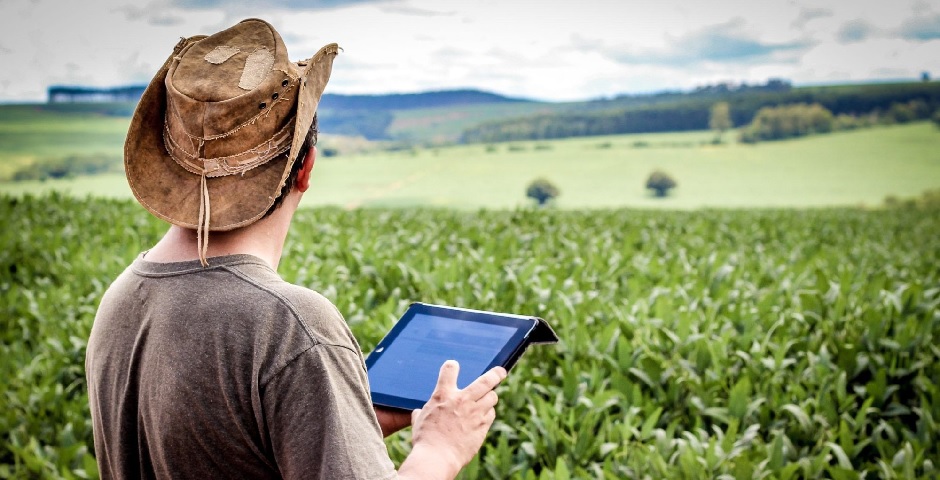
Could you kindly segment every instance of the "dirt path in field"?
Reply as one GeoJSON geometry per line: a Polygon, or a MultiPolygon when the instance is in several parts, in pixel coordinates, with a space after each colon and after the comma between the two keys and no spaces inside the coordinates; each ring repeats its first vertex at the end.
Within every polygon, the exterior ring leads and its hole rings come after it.
{"type": "Polygon", "coordinates": [[[392,182],[380,187],[361,197],[345,204],[344,207],[347,210],[352,210],[360,207],[367,202],[382,198],[390,194],[416,182],[428,175],[437,172],[445,166],[439,163],[435,167],[414,173],[404,178],[392,182]]]}

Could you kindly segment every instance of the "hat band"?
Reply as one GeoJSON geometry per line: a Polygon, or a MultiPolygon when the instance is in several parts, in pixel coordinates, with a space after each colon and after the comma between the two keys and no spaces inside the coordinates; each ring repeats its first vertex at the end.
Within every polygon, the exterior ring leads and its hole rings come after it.
{"type": "MultiPolygon", "coordinates": [[[[285,124],[273,137],[246,151],[228,156],[209,158],[201,157],[197,154],[190,153],[175,140],[170,129],[169,122],[165,122],[163,137],[166,149],[170,156],[181,166],[189,172],[211,178],[244,173],[277,157],[290,149],[293,135],[294,119],[290,118],[285,124]]],[[[201,138],[193,138],[199,141],[197,152],[202,152],[206,140],[201,138]]]]}

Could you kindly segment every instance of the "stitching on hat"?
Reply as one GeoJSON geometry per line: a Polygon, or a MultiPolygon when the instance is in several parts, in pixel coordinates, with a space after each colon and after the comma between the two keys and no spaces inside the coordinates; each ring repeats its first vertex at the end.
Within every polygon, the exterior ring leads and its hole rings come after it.
{"type": "MultiPolygon", "coordinates": [[[[265,117],[271,113],[276,105],[280,103],[292,100],[292,98],[287,96],[294,88],[293,82],[283,93],[279,98],[273,101],[270,107],[259,111],[259,112],[231,130],[216,135],[212,135],[204,137],[195,136],[182,129],[182,133],[191,139],[209,141],[228,137],[236,133],[241,129],[246,126],[254,124],[260,117],[265,117]]],[[[185,123],[173,104],[168,106],[164,120],[165,126],[168,124],[167,116],[172,112],[177,121],[183,124],[185,123]]]]}
{"type": "Polygon", "coordinates": [[[272,71],[275,61],[274,55],[263,46],[250,54],[246,61],[238,86],[245,90],[250,91],[257,87],[264,79],[268,72],[272,71]]]}
{"type": "MultiPolygon", "coordinates": [[[[168,101],[167,108],[164,118],[164,143],[166,143],[166,137],[170,130],[170,123],[169,118],[171,111],[178,120],[177,125],[183,125],[182,119],[173,102],[168,101]]],[[[185,128],[179,128],[184,134],[189,144],[189,148],[188,150],[174,140],[174,145],[179,149],[187,152],[199,149],[194,141],[200,142],[204,139],[191,135],[185,131],[185,128]]]]}
{"type": "Polygon", "coordinates": [[[217,65],[222,64],[236,54],[240,52],[240,48],[226,45],[222,45],[217,47],[205,55],[204,58],[207,62],[217,65]]]}
{"type": "Polygon", "coordinates": [[[211,178],[236,174],[242,174],[273,159],[287,151],[291,145],[293,134],[293,117],[284,127],[271,138],[246,151],[226,156],[211,158],[201,158],[198,153],[194,154],[187,151],[178,144],[170,133],[169,125],[165,124],[163,135],[165,146],[169,155],[181,166],[192,173],[204,175],[211,178]],[[197,164],[201,161],[202,165],[197,164]]]}

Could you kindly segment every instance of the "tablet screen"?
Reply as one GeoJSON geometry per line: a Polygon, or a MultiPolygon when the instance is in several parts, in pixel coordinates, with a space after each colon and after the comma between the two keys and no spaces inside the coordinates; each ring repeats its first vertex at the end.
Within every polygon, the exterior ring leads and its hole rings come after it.
{"type": "Polygon", "coordinates": [[[417,311],[409,311],[367,359],[371,391],[375,403],[384,405],[404,399],[407,405],[390,405],[419,409],[430,397],[436,385],[441,365],[450,358],[459,362],[458,388],[464,388],[490,368],[505,362],[532,327],[533,320],[512,318],[494,319],[482,312],[438,310],[419,303],[417,311]],[[509,324],[500,324],[500,320],[509,324]]]}

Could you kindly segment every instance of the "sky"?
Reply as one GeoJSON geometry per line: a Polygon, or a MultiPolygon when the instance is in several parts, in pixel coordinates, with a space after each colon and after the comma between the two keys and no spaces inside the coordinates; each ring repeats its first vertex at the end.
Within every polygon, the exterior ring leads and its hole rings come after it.
{"type": "Polygon", "coordinates": [[[685,90],[717,83],[762,83],[774,77],[789,80],[796,85],[915,79],[925,73],[940,80],[940,0],[650,0],[646,1],[404,0],[0,0],[0,102],[42,102],[50,85],[116,86],[147,83],[181,36],[215,33],[249,17],[267,19],[281,34],[294,61],[309,57],[324,44],[338,42],[341,48],[327,92],[345,94],[382,94],[473,88],[510,96],[551,101],[574,101],[669,90],[685,90]]]}

